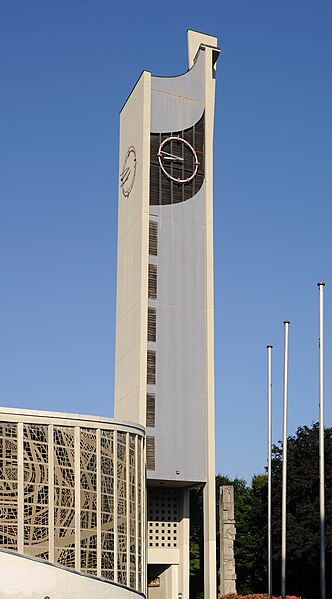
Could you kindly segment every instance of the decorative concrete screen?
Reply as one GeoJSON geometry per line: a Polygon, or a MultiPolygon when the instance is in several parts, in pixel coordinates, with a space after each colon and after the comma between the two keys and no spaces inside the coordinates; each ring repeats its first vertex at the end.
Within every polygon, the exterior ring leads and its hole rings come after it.
{"type": "Polygon", "coordinates": [[[144,544],[144,431],[140,426],[118,423],[110,419],[101,419],[68,414],[40,413],[29,411],[23,413],[18,410],[2,410],[0,416],[0,548],[48,561],[74,570],[120,583],[139,591],[143,589],[144,558],[142,553],[144,544]]]}

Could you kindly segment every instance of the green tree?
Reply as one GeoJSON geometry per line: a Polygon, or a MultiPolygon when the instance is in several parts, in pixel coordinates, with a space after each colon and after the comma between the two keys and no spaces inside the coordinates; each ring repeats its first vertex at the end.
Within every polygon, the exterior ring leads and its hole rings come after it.
{"type": "Polygon", "coordinates": [[[266,475],[255,475],[252,480],[251,485],[246,487],[241,493],[235,493],[235,522],[237,531],[235,545],[235,553],[237,580],[237,591],[240,593],[246,593],[253,592],[260,593],[266,590],[267,586],[267,549],[266,545],[267,527],[267,479],[266,475]]]}
{"type": "MultiPolygon", "coordinates": [[[[320,593],[320,520],[319,497],[319,426],[317,422],[310,427],[305,426],[297,429],[296,435],[288,438],[287,451],[287,534],[286,587],[288,593],[300,595],[308,599],[315,599],[320,593]]],[[[282,478],[282,450],[280,445],[273,448],[272,471],[272,498],[273,559],[274,565],[273,572],[274,588],[275,593],[280,592],[281,547],[281,500],[282,478]]],[[[332,596],[332,473],[332,428],[325,428],[325,451],[326,553],[327,596],[332,596]]]]}
{"type": "Polygon", "coordinates": [[[204,580],[203,575],[203,508],[202,487],[191,490],[190,495],[190,599],[200,599],[203,595],[203,584],[204,580]]]}
{"type": "MultiPolygon", "coordinates": [[[[319,520],[319,427],[317,423],[309,427],[305,426],[298,429],[295,435],[288,438],[287,509],[287,556],[286,589],[288,594],[298,595],[310,599],[316,599],[320,592],[319,561],[320,557],[319,520]]],[[[216,496],[217,510],[219,506],[219,489],[221,485],[233,484],[235,492],[235,520],[237,531],[235,545],[235,552],[237,579],[237,589],[238,593],[259,592],[267,592],[267,474],[253,476],[250,486],[240,479],[233,479],[220,475],[216,476],[216,496]]],[[[281,560],[281,508],[282,476],[282,449],[280,444],[273,447],[272,458],[272,520],[273,542],[273,590],[275,595],[280,594],[281,560]]],[[[202,596],[203,586],[203,557],[202,489],[191,492],[191,599],[202,596]]],[[[325,428],[325,462],[326,556],[327,596],[332,596],[332,428],[325,428]]],[[[217,550],[219,572],[219,516],[217,511],[217,550]]]]}

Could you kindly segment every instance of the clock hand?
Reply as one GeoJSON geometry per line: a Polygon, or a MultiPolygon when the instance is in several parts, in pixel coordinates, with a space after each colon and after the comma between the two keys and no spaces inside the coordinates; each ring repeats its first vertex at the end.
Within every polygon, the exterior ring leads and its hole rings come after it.
{"type": "Polygon", "coordinates": [[[164,151],[162,151],[158,154],[159,156],[163,155],[164,160],[171,160],[184,161],[184,158],[181,157],[164,151]]]}
{"type": "Polygon", "coordinates": [[[130,173],[130,167],[126,167],[123,172],[122,172],[120,176],[121,184],[122,185],[129,179],[130,173]]]}
{"type": "Polygon", "coordinates": [[[174,157],[164,156],[164,160],[173,161],[179,161],[179,162],[184,160],[183,158],[179,157],[174,157]]]}

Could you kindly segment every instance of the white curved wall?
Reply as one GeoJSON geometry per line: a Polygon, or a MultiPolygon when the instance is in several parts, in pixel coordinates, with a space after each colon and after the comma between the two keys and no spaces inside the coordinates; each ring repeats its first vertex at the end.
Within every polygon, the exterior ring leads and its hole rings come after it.
{"type": "Polygon", "coordinates": [[[110,582],[104,581],[64,569],[57,566],[17,554],[0,551],[0,599],[118,599],[137,599],[144,596],[125,587],[110,582]]]}

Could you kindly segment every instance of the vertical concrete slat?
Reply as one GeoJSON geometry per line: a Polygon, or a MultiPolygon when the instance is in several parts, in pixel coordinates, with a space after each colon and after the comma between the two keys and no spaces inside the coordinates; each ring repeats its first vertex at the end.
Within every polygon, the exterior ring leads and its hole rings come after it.
{"type": "Polygon", "coordinates": [[[18,553],[24,553],[24,472],[23,455],[24,457],[23,448],[23,430],[24,425],[22,421],[17,424],[17,444],[18,466],[18,553]]]}
{"type": "MultiPolygon", "coordinates": [[[[215,85],[212,48],[206,46],[205,54],[205,181],[206,185],[205,196],[205,213],[206,235],[205,243],[206,259],[206,327],[207,335],[206,342],[207,394],[206,414],[207,418],[207,481],[204,487],[203,494],[204,563],[204,597],[216,597],[217,593],[216,582],[216,528],[215,515],[216,511],[215,500],[215,411],[214,388],[214,283],[213,260],[213,137],[215,85]]],[[[217,39],[215,38],[212,45],[217,45],[217,39]]]]}
{"type": "Polygon", "coordinates": [[[117,471],[117,432],[115,429],[113,435],[113,447],[114,473],[114,517],[113,521],[114,539],[114,581],[117,582],[118,580],[118,558],[117,560],[118,552],[118,540],[117,519],[118,521],[117,514],[117,494],[118,496],[117,489],[118,480],[117,471]]]}
{"type": "Polygon", "coordinates": [[[75,425],[74,432],[74,445],[75,467],[75,570],[80,571],[81,567],[80,544],[80,513],[81,509],[80,492],[80,427],[75,425]]]}
{"type": "Polygon", "coordinates": [[[141,565],[142,587],[141,591],[147,596],[147,547],[146,545],[148,521],[147,514],[147,503],[146,496],[147,498],[146,480],[145,463],[146,465],[145,444],[145,437],[141,439],[141,495],[140,499],[141,503],[141,547],[142,545],[141,554],[141,565]]]}
{"type": "Polygon", "coordinates": [[[49,423],[48,428],[48,474],[49,496],[49,561],[53,563],[55,559],[54,544],[55,539],[54,538],[55,533],[54,528],[54,425],[49,423]]]}
{"type": "Polygon", "coordinates": [[[181,561],[182,565],[180,573],[180,578],[181,588],[179,588],[179,592],[181,590],[183,599],[189,599],[189,545],[190,501],[190,490],[184,490],[182,496],[182,505],[181,536],[180,535],[181,543],[180,549],[181,555],[181,561]]]}
{"type": "Polygon", "coordinates": [[[134,478],[135,500],[135,576],[136,582],[135,587],[137,591],[138,587],[138,555],[139,533],[138,523],[139,507],[139,502],[140,498],[138,495],[138,438],[135,434],[135,471],[134,478]]]}
{"type": "Polygon", "coordinates": [[[96,435],[96,465],[97,471],[96,475],[97,483],[97,576],[101,577],[101,553],[102,549],[101,544],[101,430],[97,428],[96,435]]]}
{"type": "Polygon", "coordinates": [[[127,549],[127,562],[126,567],[127,586],[130,586],[130,525],[130,454],[129,445],[130,441],[129,437],[129,433],[127,431],[126,436],[126,496],[126,510],[127,532],[127,541],[126,545],[127,549]]]}

